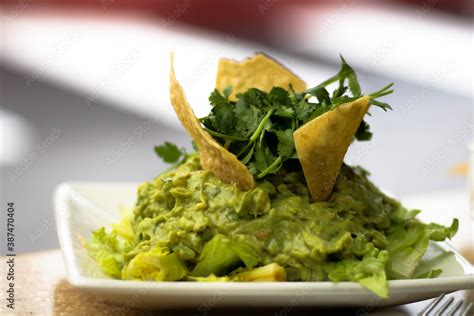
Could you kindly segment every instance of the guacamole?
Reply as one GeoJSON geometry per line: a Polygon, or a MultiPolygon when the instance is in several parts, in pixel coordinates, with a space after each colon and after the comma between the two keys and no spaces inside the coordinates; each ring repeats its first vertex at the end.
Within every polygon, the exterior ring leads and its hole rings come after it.
{"type": "Polygon", "coordinates": [[[216,88],[209,97],[212,112],[198,120],[175,75],[172,55],[170,71],[170,100],[179,120],[193,140],[197,153],[190,154],[168,141],[154,150],[166,162],[175,164],[170,170],[139,186],[134,209],[109,231],[102,227],[94,232],[86,248],[103,272],[110,277],[127,280],[172,281],[335,281],[356,281],[382,298],[388,296],[387,280],[436,277],[442,270],[416,271],[430,241],[440,241],[453,237],[459,225],[456,218],[450,227],[419,222],[416,218],[418,210],[407,210],[397,201],[382,192],[368,180],[369,173],[360,167],[351,167],[344,164],[344,157],[352,141],[369,141],[373,135],[364,117],[372,106],[387,111],[392,107],[378,99],[393,92],[392,83],[372,93],[363,94],[354,71],[341,56],[341,68],[338,73],[312,88],[306,89],[306,83],[266,55],[258,54],[242,63],[223,59],[219,63],[216,88]],[[337,82],[337,87],[331,94],[328,89],[337,82]]]}
{"type": "Polygon", "coordinates": [[[175,169],[139,186],[137,199],[132,218],[127,218],[109,234],[103,228],[95,232],[88,248],[105,273],[117,278],[164,281],[183,280],[220,281],[245,281],[241,276],[265,266],[275,265],[279,280],[298,281],[356,281],[383,297],[387,296],[387,278],[412,278],[417,265],[426,250],[429,240],[442,240],[453,235],[458,227],[456,221],[448,228],[435,224],[422,224],[414,218],[418,211],[408,211],[397,201],[378,190],[368,179],[368,173],[362,168],[343,165],[330,199],[325,202],[312,202],[302,173],[297,171],[277,175],[258,182],[253,190],[243,191],[235,185],[224,183],[210,172],[201,168],[198,154],[192,154],[175,169]]]}

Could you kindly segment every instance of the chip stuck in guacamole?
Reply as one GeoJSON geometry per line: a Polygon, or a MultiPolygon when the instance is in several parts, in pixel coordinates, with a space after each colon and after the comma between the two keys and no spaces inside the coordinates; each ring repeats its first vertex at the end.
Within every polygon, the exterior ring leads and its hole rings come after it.
{"type": "Polygon", "coordinates": [[[138,187],[137,199],[132,213],[108,231],[103,227],[94,232],[86,247],[106,276],[126,280],[214,282],[350,281],[357,282],[382,298],[389,297],[388,280],[429,277],[436,277],[441,271],[436,270],[418,275],[416,269],[430,242],[451,238],[457,231],[458,223],[455,218],[450,227],[420,222],[416,217],[419,211],[406,209],[396,200],[380,191],[369,179],[369,173],[361,167],[348,166],[344,162],[344,155],[353,140],[368,141],[373,136],[364,117],[371,105],[387,111],[392,108],[378,99],[391,93],[392,84],[370,94],[363,94],[354,71],[341,56],[341,69],[337,74],[313,88],[306,89],[306,83],[265,55],[259,54],[245,62],[221,61],[216,88],[210,95],[211,113],[197,120],[171,67],[170,90],[171,102],[183,126],[196,144],[196,152],[188,153],[169,142],[154,149],[166,162],[175,163],[171,169],[138,187]],[[278,71],[278,82],[270,80],[257,84],[278,71]],[[239,87],[235,91],[228,82],[239,87]]]}

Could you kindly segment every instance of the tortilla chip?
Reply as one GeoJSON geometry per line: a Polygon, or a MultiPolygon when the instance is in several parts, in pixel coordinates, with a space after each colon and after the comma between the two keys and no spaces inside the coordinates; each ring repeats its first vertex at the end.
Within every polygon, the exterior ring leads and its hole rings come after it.
{"type": "Polygon", "coordinates": [[[294,90],[298,92],[302,91],[306,89],[306,83],[299,78],[287,69],[271,58],[263,54],[257,54],[251,58],[240,62],[223,58],[219,61],[218,70],[216,78],[216,89],[222,92],[226,87],[231,86],[233,90],[229,100],[236,100],[236,94],[247,91],[250,88],[257,88],[268,93],[274,87],[281,87],[288,90],[290,83],[294,90]]]}
{"type": "Polygon", "coordinates": [[[369,108],[369,97],[362,97],[354,101],[341,105],[330,111],[325,113],[302,126],[294,132],[295,147],[301,164],[310,193],[314,201],[326,201],[330,196],[341,167],[345,155],[364,116],[369,108]]]}
{"type": "Polygon", "coordinates": [[[173,55],[171,55],[170,90],[171,103],[178,117],[182,124],[198,146],[200,151],[200,158],[203,169],[211,171],[215,175],[223,181],[227,183],[234,183],[244,190],[248,190],[254,187],[254,179],[247,167],[238,160],[236,156],[231,153],[214,140],[202,127],[194,113],[186,97],[183,89],[175,77],[173,62],[173,55]]]}

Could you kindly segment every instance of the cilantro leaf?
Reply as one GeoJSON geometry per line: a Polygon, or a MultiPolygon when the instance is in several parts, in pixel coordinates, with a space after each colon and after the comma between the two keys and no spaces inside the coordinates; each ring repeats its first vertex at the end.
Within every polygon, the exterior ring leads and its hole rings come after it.
{"type": "Polygon", "coordinates": [[[308,117],[314,112],[316,108],[316,104],[308,102],[307,100],[303,98],[299,99],[295,94],[295,99],[292,103],[296,114],[296,118],[300,121],[306,122],[308,117]]]}
{"type": "Polygon", "coordinates": [[[372,137],[372,133],[368,124],[363,120],[360,125],[355,135],[355,138],[359,141],[369,141],[372,137]]]}
{"type": "Polygon", "coordinates": [[[159,146],[155,146],[154,149],[156,154],[166,163],[171,163],[169,164],[175,163],[182,159],[186,156],[186,152],[184,148],[179,148],[174,144],[169,142],[165,142],[165,143],[159,146]]]}
{"type": "Polygon", "coordinates": [[[226,104],[227,102],[227,98],[220,93],[216,88],[211,94],[209,97],[209,101],[212,106],[214,107],[221,104],[226,104]]]}
{"type": "Polygon", "coordinates": [[[227,99],[230,93],[228,88],[223,95],[216,89],[210,94],[209,100],[212,106],[212,116],[208,117],[204,123],[206,127],[214,128],[218,132],[224,134],[229,134],[232,128],[235,124],[236,119],[235,112],[234,113],[235,107],[229,103],[227,99]]]}
{"type": "Polygon", "coordinates": [[[329,104],[331,104],[331,100],[330,96],[328,92],[325,88],[322,87],[311,91],[310,94],[311,94],[317,98],[320,104],[324,105],[329,104]]]}
{"type": "Polygon", "coordinates": [[[280,105],[276,110],[274,114],[277,116],[285,118],[293,118],[294,116],[294,109],[288,106],[284,105],[280,105]]]}
{"type": "Polygon", "coordinates": [[[237,119],[234,111],[235,107],[227,103],[221,103],[213,107],[212,111],[215,117],[214,125],[217,130],[218,131],[224,134],[232,134],[233,127],[237,119]]]}
{"type": "Polygon", "coordinates": [[[342,66],[340,72],[344,73],[348,81],[350,91],[351,91],[354,97],[358,97],[361,96],[361,90],[356,74],[353,69],[349,66],[341,54],[340,57],[342,66]]]}
{"type": "Polygon", "coordinates": [[[284,130],[276,130],[275,133],[278,139],[277,151],[280,156],[285,158],[289,158],[292,154],[295,149],[295,145],[293,135],[293,130],[291,129],[288,129],[284,130]]]}
{"type": "Polygon", "coordinates": [[[226,100],[228,99],[232,92],[232,88],[233,87],[229,86],[227,87],[223,90],[223,93],[226,100]]]}
{"type": "Polygon", "coordinates": [[[271,154],[267,152],[266,151],[264,146],[258,146],[256,149],[255,153],[255,157],[256,167],[259,172],[263,172],[271,163],[271,154]]]}
{"type": "Polygon", "coordinates": [[[199,150],[199,149],[196,142],[193,140],[192,140],[191,144],[192,142],[192,146],[194,150],[194,151],[198,152],[199,150]]]}
{"type": "Polygon", "coordinates": [[[263,116],[260,110],[255,107],[250,106],[250,104],[241,99],[235,104],[235,113],[238,118],[239,122],[235,127],[235,134],[242,137],[249,137],[257,128],[260,121],[263,116]]]}
{"type": "Polygon", "coordinates": [[[270,91],[269,95],[274,103],[283,104],[287,104],[289,99],[289,95],[288,91],[280,87],[275,87],[270,91]]]}

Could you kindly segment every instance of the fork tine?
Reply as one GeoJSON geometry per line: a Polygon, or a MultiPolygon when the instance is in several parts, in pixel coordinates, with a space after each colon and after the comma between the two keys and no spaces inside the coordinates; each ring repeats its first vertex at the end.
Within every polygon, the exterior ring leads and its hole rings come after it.
{"type": "Polygon", "coordinates": [[[418,315],[423,316],[427,316],[431,311],[435,307],[436,307],[445,296],[447,294],[443,293],[438,297],[437,298],[432,300],[432,302],[425,307],[418,315]]]}
{"type": "Polygon", "coordinates": [[[470,311],[473,305],[472,301],[471,303],[468,304],[460,314],[460,316],[467,316],[470,314],[468,314],[470,311]]]}
{"type": "Polygon", "coordinates": [[[443,313],[449,305],[453,302],[454,298],[451,296],[441,305],[435,313],[434,315],[437,316],[442,315],[443,313]]]}
{"type": "Polygon", "coordinates": [[[446,314],[449,315],[455,315],[456,313],[463,304],[463,301],[460,299],[456,301],[453,306],[446,314]]]}

